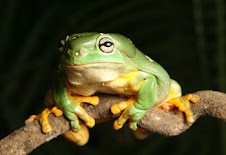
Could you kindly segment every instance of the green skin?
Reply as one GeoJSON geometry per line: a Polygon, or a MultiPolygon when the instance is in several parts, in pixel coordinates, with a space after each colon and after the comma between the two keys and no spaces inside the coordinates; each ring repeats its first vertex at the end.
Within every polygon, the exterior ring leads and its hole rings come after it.
{"type": "Polygon", "coordinates": [[[77,116],[82,116],[84,112],[82,111],[81,107],[73,103],[71,99],[68,97],[65,79],[66,79],[72,88],[72,92],[84,96],[89,96],[97,92],[106,93],[110,93],[130,95],[137,95],[137,101],[126,110],[126,115],[130,116],[130,129],[137,130],[137,122],[146,112],[149,109],[155,105],[166,99],[170,91],[170,82],[171,80],[167,72],[157,63],[146,56],[134,46],[132,42],[127,38],[119,34],[87,33],[82,33],[78,34],[74,34],[66,37],[66,45],[64,46],[64,50],[60,57],[60,68],[57,72],[53,84],[53,96],[57,106],[62,109],[65,115],[71,122],[71,129],[76,132],[80,130],[79,122],[77,116]],[[135,79],[133,82],[133,86],[137,85],[142,81],[144,81],[137,92],[133,92],[119,91],[119,85],[104,85],[110,82],[125,74],[132,72],[133,71],[138,71],[135,79]],[[113,51],[108,53],[104,52],[100,49],[100,40],[103,38],[110,38],[114,45],[113,51]]]}

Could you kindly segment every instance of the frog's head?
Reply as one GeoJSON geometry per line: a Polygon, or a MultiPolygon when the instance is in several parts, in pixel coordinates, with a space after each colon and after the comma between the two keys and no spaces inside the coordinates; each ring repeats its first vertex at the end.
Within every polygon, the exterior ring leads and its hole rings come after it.
{"type": "Polygon", "coordinates": [[[121,35],[117,34],[90,33],[81,33],[79,34],[74,34],[66,37],[66,41],[61,41],[62,45],[59,50],[61,53],[60,62],[60,66],[62,66],[67,76],[69,82],[77,85],[82,84],[83,82],[87,83],[98,82],[103,82],[110,81],[117,78],[120,74],[128,72],[135,70],[133,66],[127,63],[131,63],[130,58],[135,57],[136,53],[136,49],[129,39],[121,35]]]}
{"type": "Polygon", "coordinates": [[[74,34],[66,37],[65,41],[61,41],[61,48],[60,46],[59,50],[61,53],[60,60],[60,64],[69,65],[80,65],[98,63],[125,63],[125,59],[128,59],[136,56],[136,49],[129,39],[121,35],[117,34],[109,34],[97,33],[93,32],[95,33],[84,33],[74,34]]]}

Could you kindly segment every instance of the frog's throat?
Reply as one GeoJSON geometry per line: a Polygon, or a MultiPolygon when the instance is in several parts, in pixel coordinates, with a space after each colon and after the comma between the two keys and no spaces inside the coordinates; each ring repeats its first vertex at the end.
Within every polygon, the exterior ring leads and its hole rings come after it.
{"type": "Polygon", "coordinates": [[[89,83],[95,83],[111,81],[117,78],[121,73],[122,72],[124,72],[126,67],[125,66],[123,63],[112,63],[106,62],[108,63],[94,63],[78,65],[77,64],[73,65],[62,65],[67,77],[68,82],[75,85],[85,85],[89,83]]]}

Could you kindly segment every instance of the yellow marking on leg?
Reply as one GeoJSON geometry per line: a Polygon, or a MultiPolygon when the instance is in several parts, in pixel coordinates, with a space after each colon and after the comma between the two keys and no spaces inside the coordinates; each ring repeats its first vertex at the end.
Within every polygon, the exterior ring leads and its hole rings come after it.
{"type": "Polygon", "coordinates": [[[114,114],[116,114],[126,109],[129,105],[133,104],[136,100],[137,99],[133,96],[131,96],[130,99],[126,100],[128,101],[121,102],[117,104],[115,104],[112,106],[111,107],[111,112],[114,114]]]}
{"type": "Polygon", "coordinates": [[[99,97],[97,96],[85,96],[71,95],[70,97],[73,101],[75,103],[80,105],[80,103],[84,102],[88,103],[92,105],[97,105],[99,102],[99,97]]]}
{"type": "Polygon", "coordinates": [[[80,118],[84,121],[87,126],[91,128],[95,125],[95,119],[87,114],[83,108],[81,109],[83,113],[83,115],[78,115],[79,117],[80,118]]]}
{"type": "Polygon", "coordinates": [[[121,102],[112,106],[111,107],[111,112],[114,114],[116,114],[122,111],[128,107],[129,103],[128,101],[124,102],[121,102]]]}
{"type": "Polygon", "coordinates": [[[84,102],[88,103],[92,105],[97,105],[99,102],[99,97],[97,96],[81,96],[77,94],[76,94],[71,91],[72,89],[70,85],[67,81],[66,79],[65,82],[67,89],[67,93],[70,99],[72,99],[74,103],[75,103],[79,105],[80,105],[80,103],[84,102]]]}
{"type": "Polygon", "coordinates": [[[48,118],[48,117],[50,113],[55,113],[53,114],[57,117],[62,115],[63,113],[63,111],[56,106],[52,107],[54,108],[48,109],[50,108],[45,108],[40,115],[31,115],[25,122],[25,124],[27,124],[31,123],[35,119],[39,120],[42,128],[42,130],[44,133],[48,133],[51,132],[52,129],[49,123],[48,118]]]}
{"type": "Polygon", "coordinates": [[[55,106],[50,110],[52,113],[55,113],[53,114],[57,117],[62,115],[63,113],[63,111],[56,106],[55,106]]]}
{"type": "Polygon", "coordinates": [[[197,95],[192,94],[188,94],[182,97],[183,98],[187,100],[192,102],[193,103],[197,103],[199,101],[200,97],[197,95]]]}
{"type": "Polygon", "coordinates": [[[130,96],[130,99],[124,102],[121,102],[112,106],[111,108],[111,112],[114,114],[116,114],[122,111],[123,111],[123,112],[120,117],[116,120],[115,121],[113,125],[113,128],[116,130],[120,129],[130,117],[130,116],[127,115],[127,108],[132,104],[135,102],[136,102],[136,98],[132,96],[131,98],[130,96]]]}
{"type": "Polygon", "coordinates": [[[128,111],[124,110],[120,117],[116,120],[114,121],[113,128],[116,130],[120,130],[118,129],[122,128],[125,123],[129,118],[129,116],[125,113],[128,111]]]}
{"type": "Polygon", "coordinates": [[[48,115],[52,112],[47,108],[46,108],[42,111],[40,119],[40,123],[42,127],[42,131],[45,133],[49,133],[52,129],[50,125],[48,119],[48,115]]]}
{"type": "Polygon", "coordinates": [[[25,124],[28,124],[32,122],[36,119],[38,119],[39,121],[40,117],[39,115],[31,115],[26,121],[25,119],[25,124]]]}
{"type": "Polygon", "coordinates": [[[170,111],[176,108],[177,108],[181,111],[185,113],[187,121],[191,123],[195,122],[194,121],[194,118],[192,112],[190,108],[190,104],[189,101],[193,102],[194,103],[198,102],[199,98],[199,96],[197,95],[188,94],[184,96],[181,96],[181,88],[179,84],[176,81],[172,80],[171,81],[171,89],[169,94],[167,98],[161,103],[155,106],[158,108],[160,108],[164,110],[170,111]]]}
{"type": "MultiPolygon", "coordinates": [[[[67,89],[67,92],[70,99],[72,99],[73,103],[77,104],[79,107],[82,102],[88,103],[92,105],[97,105],[99,102],[99,97],[97,96],[81,96],[77,94],[76,94],[71,91],[72,89],[68,82],[67,81],[66,79],[65,81],[67,89]]],[[[92,128],[95,124],[95,121],[93,117],[90,117],[82,107],[80,107],[83,114],[81,115],[75,114],[79,116],[78,117],[84,121],[86,125],[92,128]]]]}
{"type": "Polygon", "coordinates": [[[106,86],[114,88],[116,92],[117,91],[120,94],[134,95],[139,89],[145,80],[139,79],[137,78],[139,71],[135,70],[137,71],[134,71],[124,74],[120,76],[116,79],[110,82],[108,82],[107,81],[106,86]]]}
{"type": "Polygon", "coordinates": [[[119,88],[115,90],[118,91],[119,94],[125,94],[136,95],[131,97],[130,98],[130,99],[124,102],[121,102],[112,106],[111,107],[111,112],[114,114],[120,113],[122,110],[123,112],[120,117],[116,120],[115,121],[113,125],[113,128],[116,130],[120,129],[130,117],[133,117],[127,114],[128,107],[136,102],[137,100],[135,96],[137,96],[137,93],[138,91],[145,81],[146,80],[138,79],[137,80],[138,72],[140,71],[135,71],[128,73],[121,76],[115,80],[111,82],[107,83],[107,86],[119,88]]]}
{"type": "Polygon", "coordinates": [[[145,81],[146,80],[142,80],[139,84],[134,86],[135,87],[129,87],[129,89],[135,92],[139,92],[138,91],[145,81]]]}
{"type": "MultiPolygon", "coordinates": [[[[81,103],[84,102],[94,105],[97,105],[99,101],[99,97],[97,96],[91,96],[85,97],[87,96],[70,95],[70,97],[74,103],[80,106],[81,103]]],[[[82,111],[83,115],[79,115],[77,114],[79,117],[80,118],[85,122],[85,124],[91,128],[95,125],[95,121],[93,117],[90,117],[82,107],[81,108],[80,110],[82,111]]]]}
{"type": "Polygon", "coordinates": [[[181,87],[180,86],[176,81],[171,79],[171,87],[170,92],[168,96],[162,103],[164,103],[172,99],[172,98],[179,97],[182,95],[181,87]]]}
{"type": "Polygon", "coordinates": [[[199,96],[190,94],[187,94],[187,95],[180,97],[178,97],[174,98],[169,101],[162,104],[162,108],[169,111],[169,110],[173,110],[176,107],[181,111],[185,113],[187,121],[191,123],[195,122],[193,114],[190,108],[190,104],[189,100],[190,101],[193,103],[197,103],[199,99],[199,96]]]}

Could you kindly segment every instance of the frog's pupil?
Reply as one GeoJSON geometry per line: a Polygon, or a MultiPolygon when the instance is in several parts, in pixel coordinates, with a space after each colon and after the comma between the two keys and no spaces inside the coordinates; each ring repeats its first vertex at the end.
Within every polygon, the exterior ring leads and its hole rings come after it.
{"type": "Polygon", "coordinates": [[[107,47],[111,47],[113,43],[110,42],[108,41],[103,44],[103,45],[107,47]]]}

